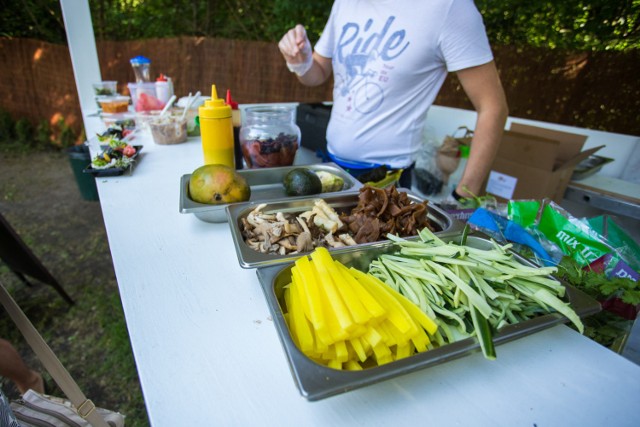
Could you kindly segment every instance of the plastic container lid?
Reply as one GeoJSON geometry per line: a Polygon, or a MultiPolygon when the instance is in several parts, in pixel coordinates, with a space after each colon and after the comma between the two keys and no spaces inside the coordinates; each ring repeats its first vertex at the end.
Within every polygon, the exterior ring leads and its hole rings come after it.
{"type": "Polygon", "coordinates": [[[129,101],[130,97],[129,96],[121,95],[100,95],[95,97],[98,102],[120,102],[129,101]]]}
{"type": "Polygon", "coordinates": [[[231,106],[227,105],[223,99],[217,96],[216,86],[212,84],[212,94],[211,99],[205,101],[204,106],[199,107],[199,115],[200,119],[213,119],[230,118],[232,115],[232,111],[231,106]]]}
{"type": "Polygon", "coordinates": [[[131,59],[130,62],[132,64],[138,65],[139,64],[150,64],[151,61],[147,58],[143,56],[138,56],[136,57],[131,59]]]}

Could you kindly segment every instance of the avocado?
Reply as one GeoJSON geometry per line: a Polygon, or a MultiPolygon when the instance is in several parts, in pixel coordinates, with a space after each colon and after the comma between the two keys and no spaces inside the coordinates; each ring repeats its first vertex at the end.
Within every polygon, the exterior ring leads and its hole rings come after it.
{"type": "Polygon", "coordinates": [[[287,196],[301,196],[322,193],[322,184],[320,179],[315,172],[306,168],[295,168],[288,172],[283,179],[283,185],[287,196]]]}
{"type": "Polygon", "coordinates": [[[316,171],[317,176],[319,177],[322,185],[322,193],[328,192],[332,192],[341,191],[344,186],[344,180],[340,177],[329,172],[323,171],[316,171]]]}

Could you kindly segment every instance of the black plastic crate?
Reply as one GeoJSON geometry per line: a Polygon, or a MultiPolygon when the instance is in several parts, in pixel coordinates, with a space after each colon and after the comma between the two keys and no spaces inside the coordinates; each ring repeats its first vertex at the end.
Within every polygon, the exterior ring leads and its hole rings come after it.
{"type": "Polygon", "coordinates": [[[332,106],[320,103],[302,103],[298,105],[296,116],[296,124],[300,127],[301,133],[301,144],[302,146],[315,152],[326,152],[327,141],[326,140],[326,131],[331,111],[332,106]]]}

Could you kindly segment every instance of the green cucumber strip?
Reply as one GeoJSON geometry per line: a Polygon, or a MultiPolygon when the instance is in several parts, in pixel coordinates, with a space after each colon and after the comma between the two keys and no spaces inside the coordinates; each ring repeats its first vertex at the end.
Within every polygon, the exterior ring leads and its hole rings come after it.
{"type": "Polygon", "coordinates": [[[478,339],[481,349],[485,358],[489,360],[495,360],[497,356],[492,338],[492,334],[487,319],[481,314],[477,308],[472,306],[470,313],[477,339],[478,339]]]}
{"type": "Polygon", "coordinates": [[[552,307],[557,311],[569,319],[576,327],[580,333],[584,333],[584,326],[578,315],[571,309],[569,304],[564,302],[549,292],[548,290],[541,288],[534,293],[533,298],[546,304],[552,307]]]}
{"type": "Polygon", "coordinates": [[[492,310],[486,301],[474,290],[449,270],[433,262],[427,260],[426,262],[434,269],[438,269],[442,271],[443,275],[455,283],[469,299],[470,304],[478,308],[482,315],[486,317],[490,316],[492,310]]]}

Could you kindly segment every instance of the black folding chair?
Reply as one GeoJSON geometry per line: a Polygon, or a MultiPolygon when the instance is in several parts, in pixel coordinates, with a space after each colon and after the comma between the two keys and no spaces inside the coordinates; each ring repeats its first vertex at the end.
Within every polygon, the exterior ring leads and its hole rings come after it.
{"type": "Polygon", "coordinates": [[[26,276],[34,278],[55,288],[65,301],[71,305],[75,303],[74,302],[57,280],[44,266],[15,231],[4,217],[0,213],[0,257],[14,274],[27,286],[32,286],[26,276]]]}

